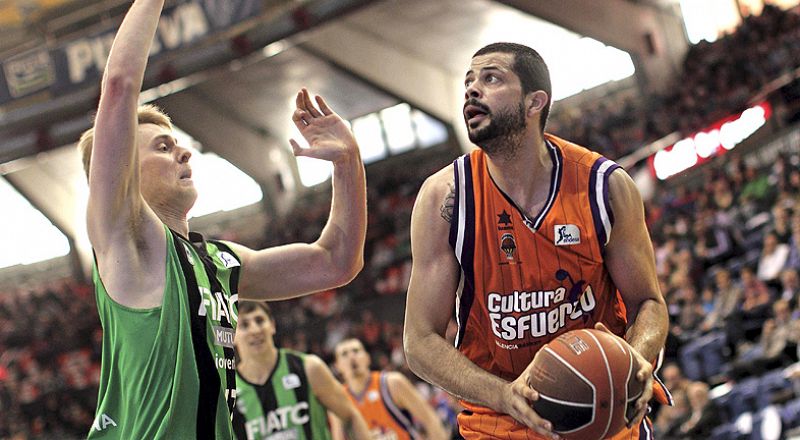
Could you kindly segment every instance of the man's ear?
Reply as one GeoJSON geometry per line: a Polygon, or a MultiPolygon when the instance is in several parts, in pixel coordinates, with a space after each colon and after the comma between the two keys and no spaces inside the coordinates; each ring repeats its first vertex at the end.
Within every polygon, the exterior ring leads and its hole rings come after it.
{"type": "Polygon", "coordinates": [[[533,116],[534,114],[541,113],[544,108],[548,105],[549,101],[549,97],[547,93],[541,90],[537,90],[529,93],[526,100],[527,105],[526,110],[526,115],[529,117],[533,116]]]}

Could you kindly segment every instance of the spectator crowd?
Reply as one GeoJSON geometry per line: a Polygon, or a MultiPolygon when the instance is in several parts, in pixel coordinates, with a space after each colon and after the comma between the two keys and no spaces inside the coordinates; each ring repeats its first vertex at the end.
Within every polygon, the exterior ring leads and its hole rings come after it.
{"type": "MultiPolygon", "coordinates": [[[[620,158],[647,144],[674,132],[686,137],[726,117],[746,109],[751,99],[777,78],[785,74],[792,74],[800,65],[800,15],[795,11],[785,11],[773,5],[765,5],[761,14],[746,17],[736,31],[712,43],[704,41],[690,47],[680,70],[665,93],[648,95],[642,99],[625,98],[605,100],[554,111],[550,122],[552,131],[579,144],[593,146],[609,158],[620,158]]],[[[800,102],[777,102],[789,123],[797,120],[800,102]]]]}

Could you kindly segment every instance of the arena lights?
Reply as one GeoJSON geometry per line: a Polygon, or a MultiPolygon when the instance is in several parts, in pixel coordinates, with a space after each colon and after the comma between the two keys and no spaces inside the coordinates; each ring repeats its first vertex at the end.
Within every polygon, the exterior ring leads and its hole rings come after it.
{"type": "Polygon", "coordinates": [[[658,178],[662,180],[688,169],[709,159],[733,149],[737,145],[750,136],[766,123],[772,112],[771,106],[766,101],[746,110],[739,115],[734,115],[719,121],[708,128],[691,136],[677,142],[673,145],[665,148],[649,158],[651,169],[658,178]]]}

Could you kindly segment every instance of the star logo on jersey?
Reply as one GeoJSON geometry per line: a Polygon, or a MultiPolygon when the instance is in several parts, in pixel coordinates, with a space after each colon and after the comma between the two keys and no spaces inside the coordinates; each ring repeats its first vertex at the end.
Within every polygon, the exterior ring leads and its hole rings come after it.
{"type": "Polygon", "coordinates": [[[513,260],[515,252],[517,248],[516,244],[515,239],[512,234],[506,233],[501,236],[500,243],[500,247],[503,252],[508,260],[513,260]]]}
{"type": "Polygon", "coordinates": [[[374,390],[371,390],[367,395],[367,400],[371,402],[374,402],[378,400],[380,396],[378,392],[374,390]]]}
{"type": "Polygon", "coordinates": [[[511,218],[510,214],[505,211],[507,210],[503,210],[502,213],[498,214],[498,225],[507,226],[512,224],[511,218]]]}

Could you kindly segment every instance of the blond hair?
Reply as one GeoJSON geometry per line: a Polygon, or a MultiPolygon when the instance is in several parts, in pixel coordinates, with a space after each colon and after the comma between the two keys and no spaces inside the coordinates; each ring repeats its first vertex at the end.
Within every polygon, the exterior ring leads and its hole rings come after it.
{"type": "MultiPolygon", "coordinates": [[[[137,112],[137,119],[139,125],[151,123],[172,130],[173,126],[169,116],[164,113],[161,109],[154,105],[147,104],[138,107],[137,112]]],[[[94,137],[95,126],[83,132],[78,142],[77,147],[81,155],[85,173],[88,180],[89,174],[94,137]]]]}

